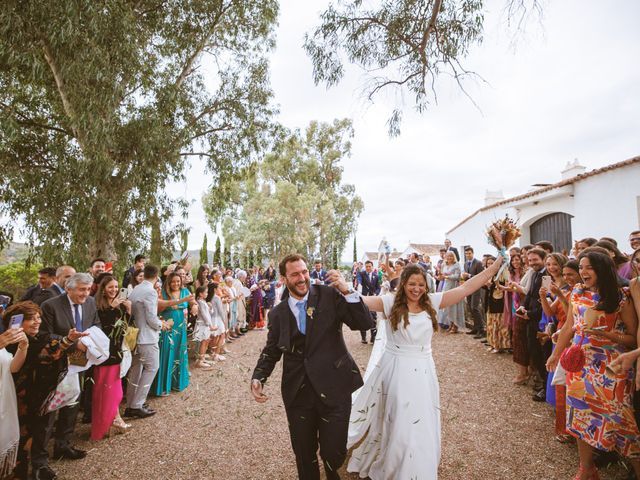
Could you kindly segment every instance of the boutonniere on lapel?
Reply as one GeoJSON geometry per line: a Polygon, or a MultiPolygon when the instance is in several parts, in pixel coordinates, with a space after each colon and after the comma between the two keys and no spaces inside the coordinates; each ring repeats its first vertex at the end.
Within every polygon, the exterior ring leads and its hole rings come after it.
{"type": "Polygon", "coordinates": [[[306,312],[307,316],[311,319],[313,319],[313,316],[316,308],[311,306],[307,308],[306,312]]]}

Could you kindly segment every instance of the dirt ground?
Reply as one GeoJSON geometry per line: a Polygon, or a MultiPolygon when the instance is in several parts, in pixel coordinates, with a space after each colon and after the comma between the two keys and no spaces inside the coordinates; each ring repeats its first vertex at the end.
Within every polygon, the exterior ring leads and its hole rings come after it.
{"type": "MultiPolygon", "coordinates": [[[[88,426],[78,424],[76,445],[90,451],[86,459],[75,461],[52,461],[51,466],[62,479],[239,479],[296,479],[296,472],[280,390],[281,364],[277,367],[267,386],[268,403],[260,405],[249,394],[250,375],[266,338],[266,331],[253,331],[231,345],[227,360],[208,372],[192,371],[190,388],[165,398],[151,398],[150,403],[159,413],[145,420],[132,420],[133,428],[125,435],[116,435],[99,442],[90,441],[88,426]]],[[[561,445],[554,440],[552,407],[531,401],[531,387],[512,385],[515,368],[509,355],[489,354],[478,341],[464,335],[437,334],[434,338],[433,350],[441,386],[442,426],[442,457],[439,480],[572,479],[578,467],[577,452],[575,445],[561,445]]],[[[361,370],[365,368],[372,346],[360,344],[359,332],[344,331],[347,343],[361,370]]],[[[626,473],[619,465],[600,472],[602,479],[625,479],[626,473]]],[[[343,466],[342,477],[356,480],[357,475],[347,474],[343,466]]]]}

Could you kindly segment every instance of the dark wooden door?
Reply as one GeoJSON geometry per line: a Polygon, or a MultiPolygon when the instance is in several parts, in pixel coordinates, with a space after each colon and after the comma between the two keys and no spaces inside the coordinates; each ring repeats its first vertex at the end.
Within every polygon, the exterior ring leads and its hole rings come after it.
{"type": "Polygon", "coordinates": [[[550,241],[554,245],[555,251],[562,252],[563,248],[570,252],[572,245],[571,220],[572,216],[568,214],[560,212],[556,212],[545,216],[534,222],[530,227],[530,235],[531,243],[535,244],[536,242],[544,240],[550,241]]]}

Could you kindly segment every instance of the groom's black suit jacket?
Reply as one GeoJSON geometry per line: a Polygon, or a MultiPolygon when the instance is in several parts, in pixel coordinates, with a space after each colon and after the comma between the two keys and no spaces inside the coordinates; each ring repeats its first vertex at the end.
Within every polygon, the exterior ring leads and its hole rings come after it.
{"type": "Polygon", "coordinates": [[[338,291],[331,287],[320,285],[311,285],[307,305],[306,335],[302,335],[298,328],[295,317],[288,304],[288,292],[286,288],[281,302],[269,312],[267,341],[251,377],[264,383],[271,374],[277,362],[284,356],[282,384],[282,394],[285,407],[290,406],[307,377],[324,404],[334,406],[350,402],[352,392],[364,384],[356,363],[348,352],[342,333],[342,323],[346,324],[353,330],[368,330],[375,326],[368,309],[362,301],[355,303],[348,303],[338,291]],[[311,309],[313,314],[309,315],[311,309]]]}

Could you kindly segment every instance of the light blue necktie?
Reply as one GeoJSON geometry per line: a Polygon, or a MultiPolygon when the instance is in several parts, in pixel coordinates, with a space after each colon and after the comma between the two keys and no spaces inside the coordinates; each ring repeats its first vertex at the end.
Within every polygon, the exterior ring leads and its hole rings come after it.
{"type": "Polygon", "coordinates": [[[304,301],[300,301],[295,304],[298,308],[299,312],[298,318],[299,324],[299,329],[302,334],[306,334],[306,310],[305,306],[306,302],[304,301]]]}
{"type": "Polygon", "coordinates": [[[79,310],[79,306],[78,304],[74,304],[74,313],[75,327],[78,332],[82,332],[83,331],[82,326],[82,321],[79,310]]]}

